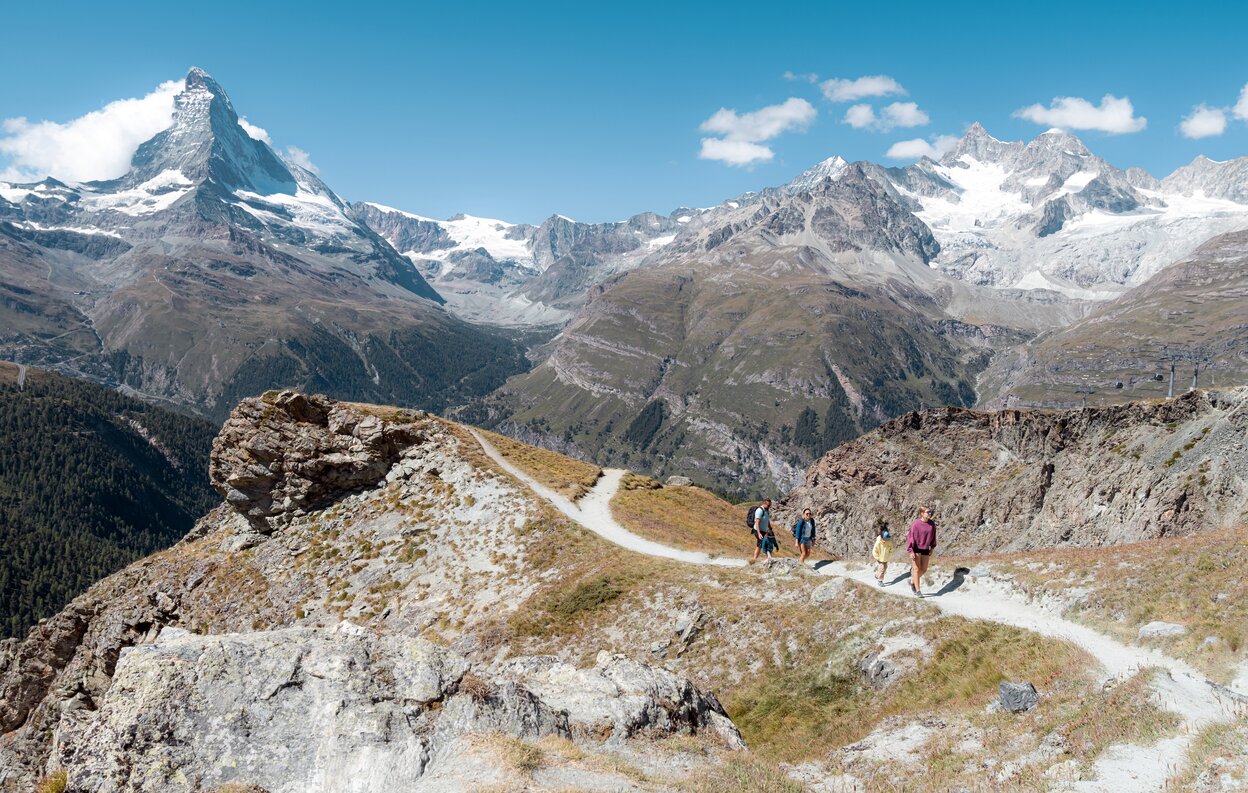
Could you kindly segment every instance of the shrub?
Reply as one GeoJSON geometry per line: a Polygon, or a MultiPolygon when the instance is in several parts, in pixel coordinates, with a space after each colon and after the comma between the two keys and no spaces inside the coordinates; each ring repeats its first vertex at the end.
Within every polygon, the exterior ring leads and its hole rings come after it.
{"type": "Polygon", "coordinates": [[[56,771],[40,780],[35,789],[36,793],[62,793],[66,790],[67,784],[67,773],[64,769],[56,771]]]}

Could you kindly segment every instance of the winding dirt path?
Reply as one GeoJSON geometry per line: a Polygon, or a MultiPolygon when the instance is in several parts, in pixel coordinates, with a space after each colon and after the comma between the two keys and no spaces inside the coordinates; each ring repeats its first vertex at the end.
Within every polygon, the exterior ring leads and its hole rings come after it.
{"type": "MultiPolygon", "coordinates": [[[[923,601],[950,615],[1019,627],[1047,637],[1071,642],[1096,658],[1103,668],[1106,680],[1127,677],[1144,668],[1159,668],[1152,686],[1159,704],[1181,718],[1178,734],[1149,746],[1121,744],[1108,747],[1095,761],[1093,778],[1053,787],[1065,791],[1117,793],[1124,791],[1159,791],[1184,765],[1187,752],[1198,732],[1211,724],[1229,721],[1244,713],[1248,702],[1248,691],[1238,690],[1241,680],[1229,687],[1217,687],[1186,663],[1153,649],[1125,644],[1085,626],[1066,620],[1053,610],[1029,601],[1022,592],[992,577],[972,577],[960,571],[927,594],[923,601]]],[[[471,431],[489,458],[583,527],[624,548],[647,555],[702,565],[745,567],[746,561],[672,548],[635,535],[615,521],[609,507],[625,472],[619,469],[607,469],[591,491],[576,503],[544,486],[510,463],[478,433],[471,431]]],[[[818,573],[877,587],[872,571],[864,564],[820,561],[813,566],[818,573]]],[[[906,574],[880,590],[887,595],[914,598],[907,584],[909,568],[904,565],[906,574]]]]}
{"type": "Polygon", "coordinates": [[[508,461],[498,450],[476,431],[469,428],[471,433],[492,460],[510,474],[554,506],[565,515],[590,531],[619,546],[638,553],[694,564],[733,567],[745,567],[745,560],[711,556],[706,553],[673,548],[636,535],[617,522],[611,512],[609,504],[619,489],[621,479],[626,472],[620,469],[606,469],[590,492],[575,502],[543,485],[508,461]]]}

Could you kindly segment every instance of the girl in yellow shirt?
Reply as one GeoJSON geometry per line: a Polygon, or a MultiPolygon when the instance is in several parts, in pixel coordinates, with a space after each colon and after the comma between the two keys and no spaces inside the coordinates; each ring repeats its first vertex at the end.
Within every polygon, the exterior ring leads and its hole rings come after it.
{"type": "Polygon", "coordinates": [[[881,523],[878,528],[878,534],[873,547],[872,555],[877,564],[876,577],[878,586],[885,586],[884,578],[890,557],[893,550],[893,545],[889,528],[886,523],[881,523]]]}

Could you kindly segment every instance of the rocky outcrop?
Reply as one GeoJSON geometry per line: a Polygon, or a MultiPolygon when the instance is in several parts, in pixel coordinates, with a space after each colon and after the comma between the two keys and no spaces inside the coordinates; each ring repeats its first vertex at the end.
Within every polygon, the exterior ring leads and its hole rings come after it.
{"type": "Polygon", "coordinates": [[[599,652],[593,669],[578,669],[551,656],[515,659],[506,664],[504,674],[512,676],[557,710],[567,714],[569,727],[573,735],[582,738],[618,740],[635,737],[659,737],[676,733],[690,734],[709,729],[731,748],[745,748],[743,740],[714,695],[699,690],[689,680],[662,669],[635,661],[623,655],[599,652]]]}
{"type": "MultiPolygon", "coordinates": [[[[387,422],[322,396],[308,396],[288,391],[242,401],[230,415],[213,445],[209,470],[212,484],[227,501],[263,533],[271,530],[292,516],[328,505],[348,492],[379,484],[407,446],[422,442],[427,436],[411,422],[387,422]]],[[[420,420],[422,413],[411,412],[410,421],[420,420]]]]}
{"type": "Polygon", "coordinates": [[[831,451],[809,469],[804,483],[778,504],[775,520],[786,525],[802,507],[814,508],[823,545],[836,554],[867,557],[878,520],[888,522],[903,543],[907,526],[923,503],[935,507],[941,553],[979,553],[1065,545],[1099,546],[1204,530],[1243,520],[1248,506],[1248,450],[1243,442],[1248,426],[1248,388],[1219,392],[1192,392],[1170,401],[1137,402],[1111,407],[1061,411],[1015,410],[988,412],[946,408],[910,413],[831,451]]]}
{"type": "Polygon", "coordinates": [[[97,711],[61,723],[53,763],[68,770],[70,791],[198,791],[229,783],[255,784],[271,792],[403,790],[414,784],[434,765],[455,760],[448,756],[462,735],[499,733],[528,741],[552,734],[585,741],[713,730],[732,746],[741,746],[740,737],[715,699],[697,690],[688,680],[617,656],[602,654],[593,670],[581,670],[545,659],[514,659],[503,676],[491,679],[470,671],[465,658],[425,640],[378,635],[344,622],[335,629],[301,628],[203,637],[168,628],[155,643],[126,650],[119,659],[113,685],[97,711]]]}

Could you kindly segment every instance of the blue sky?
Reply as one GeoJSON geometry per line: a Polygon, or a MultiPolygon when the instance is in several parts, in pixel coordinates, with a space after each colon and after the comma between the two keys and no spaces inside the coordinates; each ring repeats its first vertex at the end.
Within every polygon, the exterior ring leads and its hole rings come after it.
{"type": "Polygon", "coordinates": [[[116,99],[141,96],[198,64],[225,86],[240,113],[269,132],[276,147],[306,150],[329,185],[349,200],[371,200],[441,218],[460,212],[534,223],[555,212],[590,221],[618,219],[639,211],[709,205],[750,189],[777,184],[830,155],[890,162],[884,155],[898,141],[957,134],[978,119],[999,139],[1026,139],[1045,130],[1054,98],[1129,99],[1131,110],[1119,126],[1144,129],[1120,134],[1075,130],[1091,149],[1121,167],[1140,165],[1161,176],[1202,153],[1219,160],[1248,154],[1248,123],[1230,112],[1248,80],[1248,6],[1239,4],[1079,3],[940,5],[925,3],[784,4],[752,3],[503,4],[257,3],[24,3],[3,10],[8,59],[0,93],[0,117],[67,122],[116,99]],[[830,79],[854,80],[885,75],[906,92],[833,102],[821,86],[830,79]],[[1201,102],[1226,121],[1223,134],[1192,140],[1181,135],[1178,124],[1201,102]],[[737,159],[764,147],[772,157],[743,166],[698,157],[707,138],[726,141],[737,159]],[[1035,103],[1044,111],[1035,122],[1015,114],[1035,103]],[[855,117],[863,129],[843,122],[849,107],[866,104],[855,117]],[[779,115],[754,118],[742,115],[779,104],[779,115]],[[737,111],[700,130],[721,107],[737,111]],[[893,120],[924,125],[879,131],[893,120]],[[785,72],[818,79],[784,79],[785,72]]]}

